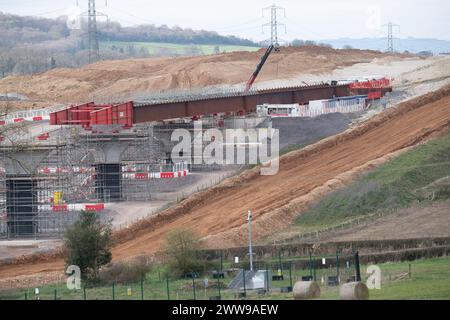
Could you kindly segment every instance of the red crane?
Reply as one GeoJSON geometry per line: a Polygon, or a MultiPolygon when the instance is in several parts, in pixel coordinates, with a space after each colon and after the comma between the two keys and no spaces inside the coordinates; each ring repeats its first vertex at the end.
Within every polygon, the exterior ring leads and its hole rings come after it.
{"type": "Polygon", "coordinates": [[[271,44],[267,49],[261,60],[257,66],[256,69],[250,78],[247,82],[244,92],[244,94],[247,94],[250,90],[257,77],[265,63],[271,53],[274,49],[275,48],[273,44],[271,44]]]}

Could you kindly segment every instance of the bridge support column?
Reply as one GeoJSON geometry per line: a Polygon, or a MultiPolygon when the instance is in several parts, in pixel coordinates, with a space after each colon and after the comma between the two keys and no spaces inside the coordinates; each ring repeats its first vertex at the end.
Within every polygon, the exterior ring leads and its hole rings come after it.
{"type": "Polygon", "coordinates": [[[6,202],[8,225],[8,233],[12,236],[30,236],[35,234],[37,230],[37,222],[35,218],[37,214],[37,181],[30,176],[9,176],[6,180],[6,202]]]}
{"type": "Polygon", "coordinates": [[[122,198],[122,175],[121,164],[117,163],[104,163],[95,165],[96,175],[95,186],[96,184],[97,197],[99,200],[107,202],[121,200],[122,198]]]}

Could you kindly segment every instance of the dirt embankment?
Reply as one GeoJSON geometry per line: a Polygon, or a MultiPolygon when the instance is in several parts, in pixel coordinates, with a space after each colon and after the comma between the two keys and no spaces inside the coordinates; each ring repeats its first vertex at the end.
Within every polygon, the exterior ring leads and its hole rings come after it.
{"type": "MultiPolygon", "coordinates": [[[[252,208],[254,219],[253,227],[255,240],[283,229],[289,225],[293,219],[312,203],[327,193],[349,182],[365,170],[378,165],[405,149],[448,130],[450,126],[450,86],[401,104],[397,108],[391,109],[343,133],[297,151],[287,154],[280,159],[280,172],[273,176],[260,176],[258,168],[247,171],[236,177],[227,180],[212,189],[199,193],[158,215],[133,226],[129,229],[115,234],[116,244],[113,249],[113,255],[116,260],[125,259],[137,255],[154,253],[160,249],[165,236],[169,231],[177,229],[191,229],[206,239],[209,246],[222,247],[243,245],[246,241],[246,211],[252,208]]],[[[63,266],[62,260],[47,255],[43,260],[22,260],[26,264],[6,265],[0,267],[0,278],[11,276],[58,270],[63,266]]]]}
{"type": "MultiPolygon", "coordinates": [[[[129,99],[134,93],[141,92],[180,88],[185,89],[222,84],[236,84],[246,81],[251,74],[262,55],[261,52],[238,52],[206,56],[167,58],[155,58],[100,62],[77,69],[56,69],[40,74],[21,76],[10,76],[0,80],[0,92],[14,92],[22,94],[34,100],[51,103],[71,103],[84,102],[92,100],[101,101],[115,101],[129,99]]],[[[279,79],[287,79],[301,73],[317,73],[328,72],[338,68],[382,58],[387,55],[379,52],[364,50],[339,50],[312,46],[299,48],[283,48],[278,52],[271,55],[257,81],[263,81],[279,79]]],[[[401,59],[403,55],[396,55],[395,59],[401,59]]]]}
{"type": "Polygon", "coordinates": [[[349,182],[366,169],[381,164],[405,148],[412,146],[448,128],[450,124],[450,85],[443,89],[401,104],[396,108],[379,115],[357,127],[308,147],[288,154],[280,159],[280,172],[274,176],[261,176],[257,168],[246,172],[207,191],[196,195],[154,218],[135,226],[129,231],[117,235],[118,240],[123,243],[115,247],[117,256],[154,252],[161,244],[166,233],[177,228],[189,228],[206,237],[210,246],[235,246],[246,242],[245,216],[248,209],[252,209],[254,217],[254,235],[256,239],[286,227],[298,214],[314,201],[330,191],[349,182]]]}

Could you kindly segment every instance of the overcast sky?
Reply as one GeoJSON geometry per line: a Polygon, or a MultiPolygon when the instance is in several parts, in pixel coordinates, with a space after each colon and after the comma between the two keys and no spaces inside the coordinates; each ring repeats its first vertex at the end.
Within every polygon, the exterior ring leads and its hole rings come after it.
{"type": "MultiPolygon", "coordinates": [[[[105,7],[105,0],[96,0],[97,10],[108,15],[112,19],[120,22],[124,25],[151,24],[187,27],[197,29],[214,30],[222,34],[232,34],[254,40],[263,40],[271,35],[267,27],[262,34],[262,24],[270,21],[270,12],[266,11],[263,18],[262,9],[275,3],[286,9],[286,18],[283,11],[278,12],[279,21],[286,24],[286,33],[284,27],[280,27],[279,37],[286,40],[291,40],[295,38],[316,40],[321,39],[376,37],[385,36],[386,30],[381,26],[389,21],[395,22],[401,26],[399,30],[395,29],[397,37],[420,37],[450,40],[450,0],[277,0],[223,0],[219,1],[213,0],[109,0],[105,7]]],[[[24,15],[34,15],[42,17],[55,17],[67,14],[74,15],[87,9],[88,0],[78,0],[79,8],[76,0],[0,0],[0,11],[24,15]]]]}

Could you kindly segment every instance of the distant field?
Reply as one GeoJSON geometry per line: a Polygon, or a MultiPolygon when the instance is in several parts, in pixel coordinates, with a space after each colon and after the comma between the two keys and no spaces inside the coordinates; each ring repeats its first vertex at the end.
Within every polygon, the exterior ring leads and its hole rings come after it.
{"type": "Polygon", "coordinates": [[[207,55],[215,53],[215,51],[217,46],[220,52],[249,51],[251,52],[259,50],[259,47],[254,47],[230,45],[189,45],[185,44],[163,43],[141,42],[131,42],[111,41],[106,42],[101,42],[100,47],[104,49],[120,49],[126,50],[130,46],[134,46],[137,51],[141,48],[146,48],[150,54],[155,55],[155,54],[166,55],[170,54],[185,55],[194,53],[207,55]]]}

